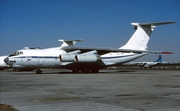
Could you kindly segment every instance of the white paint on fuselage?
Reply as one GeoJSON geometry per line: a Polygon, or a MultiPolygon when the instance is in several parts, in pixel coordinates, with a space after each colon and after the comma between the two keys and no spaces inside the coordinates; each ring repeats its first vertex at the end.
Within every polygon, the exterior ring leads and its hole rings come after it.
{"type": "Polygon", "coordinates": [[[10,56],[9,58],[9,62],[12,63],[12,67],[24,67],[28,68],[26,67],[35,68],[33,67],[38,68],[47,68],[45,67],[49,68],[60,67],[59,55],[67,52],[64,52],[66,51],[61,50],[58,48],[50,48],[46,49],[31,49],[19,50],[16,52],[22,52],[22,54],[14,56],[10,56]]]}
{"type": "MultiPolygon", "coordinates": [[[[30,68],[59,68],[63,66],[75,62],[61,62],[59,59],[59,55],[64,54],[66,54],[66,52],[59,47],[55,47],[57,48],[39,49],[27,49],[19,50],[16,52],[21,52],[23,53],[15,56],[13,56],[9,57],[9,62],[12,62],[11,67],[20,68],[25,68],[23,67],[30,68]]],[[[119,64],[133,60],[145,55],[147,54],[145,53],[140,54],[134,53],[125,53],[118,52],[114,53],[108,53],[100,56],[100,59],[101,57],[103,63],[107,66],[112,65],[119,64]]]]}
{"type": "Polygon", "coordinates": [[[126,53],[118,52],[116,53],[111,53],[105,54],[101,56],[102,60],[105,64],[106,65],[111,65],[120,64],[133,60],[143,56],[147,54],[148,53],[143,53],[139,54],[135,53],[126,53]]]}

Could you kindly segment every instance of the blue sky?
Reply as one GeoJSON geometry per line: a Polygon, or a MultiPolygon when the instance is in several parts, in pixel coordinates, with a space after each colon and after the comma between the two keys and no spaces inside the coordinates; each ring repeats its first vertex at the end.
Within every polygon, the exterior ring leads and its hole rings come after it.
{"type": "MultiPolygon", "coordinates": [[[[169,55],[162,55],[163,60],[169,62],[180,62],[180,0],[112,0],[0,0],[0,45],[0,55],[6,55],[12,53],[17,50],[23,48],[27,46],[32,47],[40,47],[44,48],[60,46],[62,44],[58,42],[58,39],[82,39],[85,41],[76,45],[81,46],[88,46],[107,47],[118,48],[126,43],[134,32],[134,28],[129,24],[133,22],[138,22],[142,23],[147,22],[172,21],[178,22],[175,24],[159,26],[155,29],[148,44],[148,50],[171,51],[175,54],[169,55]]],[[[158,55],[154,54],[150,54],[146,56],[135,61],[152,61],[157,59],[158,55]]]]}

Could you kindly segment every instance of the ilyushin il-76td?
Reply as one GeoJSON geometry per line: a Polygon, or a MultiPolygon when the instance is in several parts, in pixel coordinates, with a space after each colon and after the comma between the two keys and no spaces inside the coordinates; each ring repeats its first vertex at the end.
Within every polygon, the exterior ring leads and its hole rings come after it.
{"type": "Polygon", "coordinates": [[[74,73],[98,73],[100,69],[101,69],[105,68],[109,66],[120,65],[127,62],[131,61],[146,55],[149,53],[168,54],[170,54],[170,52],[158,51],[148,51],[147,49],[147,45],[150,38],[150,36],[155,27],[159,25],[169,24],[176,23],[174,22],[156,22],[152,23],[131,23],[132,26],[134,26],[135,32],[126,44],[119,48],[111,48],[95,47],[91,47],[75,46],[75,43],[83,41],[81,40],[58,40],[63,43],[60,47],[56,47],[43,49],[35,48],[34,49],[28,48],[16,51],[15,53],[10,55],[4,59],[4,62],[10,66],[10,67],[17,68],[32,68],[36,69],[36,74],[41,74],[43,68],[66,68],[70,70],[74,73]]]}

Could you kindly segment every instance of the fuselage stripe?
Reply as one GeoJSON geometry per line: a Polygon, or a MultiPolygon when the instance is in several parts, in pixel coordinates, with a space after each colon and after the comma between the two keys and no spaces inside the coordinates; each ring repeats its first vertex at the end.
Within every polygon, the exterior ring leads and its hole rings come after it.
{"type": "MultiPolygon", "coordinates": [[[[56,59],[60,57],[56,56],[22,56],[20,57],[13,57],[16,58],[28,58],[26,59],[35,58],[46,58],[44,59],[52,58],[56,58],[56,59]]],[[[113,59],[117,58],[126,57],[138,55],[139,54],[133,54],[135,55],[131,55],[117,56],[113,56],[109,57],[111,56],[107,57],[101,57],[101,59],[113,59]]]]}

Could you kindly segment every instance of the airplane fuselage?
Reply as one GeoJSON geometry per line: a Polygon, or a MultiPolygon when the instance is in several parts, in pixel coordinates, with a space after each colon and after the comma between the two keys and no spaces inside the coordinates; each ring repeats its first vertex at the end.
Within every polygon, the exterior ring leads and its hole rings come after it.
{"type": "MultiPolygon", "coordinates": [[[[78,70],[81,70],[80,66],[81,68],[83,66],[88,68],[98,67],[98,69],[105,68],[105,67],[117,64],[121,64],[138,58],[143,56],[147,54],[148,53],[139,53],[141,54],[135,53],[129,53],[115,52],[109,53],[102,55],[99,58],[101,59],[94,61],[89,61],[88,65],[86,60],[85,62],[79,61],[75,61],[75,59],[74,57],[74,61],[70,61],[62,62],[60,59],[60,55],[67,54],[66,52],[58,47],[57,48],[41,49],[26,49],[17,51],[15,54],[9,56],[8,59],[8,63],[11,67],[18,68],[62,68],[65,66],[67,67],[65,68],[71,69],[71,70],[79,68],[78,70]]],[[[73,54],[76,55],[81,55],[79,54],[73,54]]],[[[94,53],[91,55],[95,55],[94,53]]]]}

